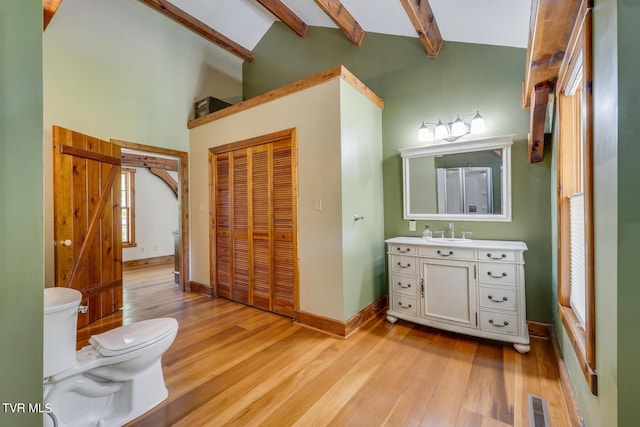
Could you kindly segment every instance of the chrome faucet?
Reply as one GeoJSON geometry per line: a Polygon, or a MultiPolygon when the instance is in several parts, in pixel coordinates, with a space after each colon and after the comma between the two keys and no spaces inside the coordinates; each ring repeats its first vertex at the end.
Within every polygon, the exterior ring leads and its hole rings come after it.
{"type": "Polygon", "coordinates": [[[452,240],[454,238],[455,238],[454,224],[453,223],[449,223],[449,227],[448,225],[451,235],[452,240]]]}

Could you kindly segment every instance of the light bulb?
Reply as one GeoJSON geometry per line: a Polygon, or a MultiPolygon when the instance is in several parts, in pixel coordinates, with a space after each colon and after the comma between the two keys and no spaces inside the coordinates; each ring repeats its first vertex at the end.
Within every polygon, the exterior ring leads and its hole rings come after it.
{"type": "Polygon", "coordinates": [[[484,118],[479,114],[479,111],[477,111],[472,120],[470,129],[471,133],[481,133],[485,131],[486,130],[484,118]]]}
{"type": "Polygon", "coordinates": [[[464,135],[467,133],[467,129],[466,125],[459,115],[458,115],[453,123],[451,127],[451,136],[455,137],[459,137],[464,135]]]}
{"type": "Polygon", "coordinates": [[[449,131],[447,125],[439,119],[437,125],[436,123],[435,132],[435,138],[438,139],[443,139],[449,137],[449,131]]]}
{"type": "Polygon", "coordinates": [[[419,127],[418,134],[418,141],[423,142],[427,141],[431,141],[433,138],[433,136],[430,130],[424,122],[421,123],[423,124],[419,127]]]}

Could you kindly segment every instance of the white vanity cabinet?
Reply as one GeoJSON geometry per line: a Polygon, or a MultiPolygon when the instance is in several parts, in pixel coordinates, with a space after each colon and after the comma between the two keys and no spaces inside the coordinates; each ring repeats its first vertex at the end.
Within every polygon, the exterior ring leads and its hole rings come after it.
{"type": "Polygon", "coordinates": [[[389,307],[386,318],[393,323],[400,319],[455,332],[513,343],[516,350],[525,353],[531,350],[526,320],[524,265],[523,253],[528,248],[524,242],[482,240],[464,241],[457,239],[453,244],[444,239],[427,240],[414,237],[398,237],[386,240],[389,265],[389,307]]]}

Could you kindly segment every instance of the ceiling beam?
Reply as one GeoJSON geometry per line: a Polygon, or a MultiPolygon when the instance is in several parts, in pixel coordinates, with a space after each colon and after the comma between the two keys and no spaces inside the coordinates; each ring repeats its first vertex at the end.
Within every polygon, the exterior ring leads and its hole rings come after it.
{"type": "Polygon", "coordinates": [[[315,2],[333,21],[345,34],[354,45],[360,46],[365,32],[354,18],[339,0],[314,0],[315,2]]]}
{"type": "Polygon", "coordinates": [[[43,0],[43,26],[44,24],[43,31],[44,31],[55,14],[58,8],[62,2],[62,0],[43,0]]]}
{"type": "Polygon", "coordinates": [[[260,4],[268,10],[277,18],[288,26],[301,37],[304,37],[307,29],[307,24],[284,4],[279,0],[257,0],[260,4]]]}
{"type": "Polygon", "coordinates": [[[149,168],[154,168],[172,171],[178,171],[178,161],[175,159],[171,159],[146,155],[124,152],[121,155],[122,166],[149,168]]]}
{"type": "Polygon", "coordinates": [[[180,23],[191,30],[224,49],[241,58],[249,62],[253,62],[254,57],[252,52],[225,36],[176,6],[165,0],[141,0],[141,1],[154,8],[166,16],[180,23]]]}
{"type": "Polygon", "coordinates": [[[532,93],[530,113],[530,128],[528,144],[529,158],[529,163],[537,163],[543,161],[544,143],[544,135],[545,121],[547,113],[547,106],[549,102],[549,95],[551,91],[551,86],[547,81],[536,85],[532,93]]]}
{"type": "Polygon", "coordinates": [[[579,9],[581,0],[532,0],[531,18],[526,60],[525,78],[523,84],[523,107],[528,108],[531,104],[532,94],[537,84],[547,82],[556,82],[558,74],[579,9]]]}
{"type": "Polygon", "coordinates": [[[428,0],[400,0],[425,49],[428,57],[435,58],[437,57],[442,46],[443,40],[434,15],[430,6],[428,0]]]}

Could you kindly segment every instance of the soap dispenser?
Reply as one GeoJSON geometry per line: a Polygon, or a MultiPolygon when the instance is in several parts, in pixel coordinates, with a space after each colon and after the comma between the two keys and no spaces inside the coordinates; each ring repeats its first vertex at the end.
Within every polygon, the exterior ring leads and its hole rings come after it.
{"type": "Polygon", "coordinates": [[[431,239],[432,237],[432,233],[430,229],[429,230],[429,225],[425,225],[425,228],[422,235],[423,239],[431,239]]]}

